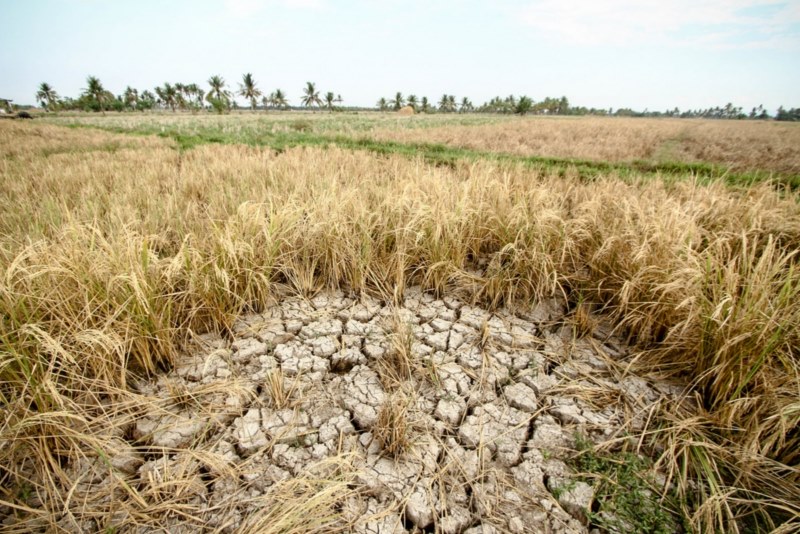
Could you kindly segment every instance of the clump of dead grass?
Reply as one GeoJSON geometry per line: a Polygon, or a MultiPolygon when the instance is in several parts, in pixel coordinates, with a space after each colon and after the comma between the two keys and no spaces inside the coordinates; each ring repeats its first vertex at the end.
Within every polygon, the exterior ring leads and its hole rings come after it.
{"type": "Polygon", "coordinates": [[[383,454],[396,459],[409,449],[411,444],[410,433],[411,427],[408,414],[409,400],[401,393],[388,398],[380,407],[377,420],[372,429],[372,434],[383,454]]]}

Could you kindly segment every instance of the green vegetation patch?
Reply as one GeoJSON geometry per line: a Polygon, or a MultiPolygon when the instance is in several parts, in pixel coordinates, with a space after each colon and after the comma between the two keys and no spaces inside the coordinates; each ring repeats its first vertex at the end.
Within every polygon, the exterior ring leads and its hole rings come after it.
{"type": "Polygon", "coordinates": [[[643,532],[655,534],[671,534],[677,532],[690,532],[689,520],[682,515],[676,490],[670,488],[663,496],[655,477],[652,459],[630,452],[602,452],[595,450],[591,442],[578,435],[576,442],[579,453],[572,461],[573,465],[581,474],[581,479],[592,485],[595,491],[596,509],[587,513],[591,524],[608,532],[643,532]]]}

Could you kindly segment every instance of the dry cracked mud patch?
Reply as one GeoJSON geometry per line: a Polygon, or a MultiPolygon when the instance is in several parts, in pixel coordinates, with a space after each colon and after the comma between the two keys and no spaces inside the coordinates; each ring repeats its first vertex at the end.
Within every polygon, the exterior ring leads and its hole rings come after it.
{"type": "MultiPolygon", "coordinates": [[[[598,509],[592,486],[579,478],[566,460],[574,453],[576,436],[594,443],[621,440],[643,429],[658,401],[681,394],[678,387],[626,375],[620,362],[628,356],[628,348],[600,318],[591,336],[575,337],[563,302],[548,299],[525,311],[491,313],[450,298],[439,300],[412,287],[401,306],[392,306],[368,297],[349,298],[338,292],[323,293],[312,299],[284,298],[260,314],[240,317],[231,339],[201,335],[171,373],[136,385],[149,410],[134,414],[113,439],[116,446],[107,456],[87,452],[85,459],[65,468],[75,482],[70,494],[72,512],[65,513],[58,526],[67,531],[152,531],[156,527],[168,532],[257,530],[251,518],[269,519],[264,510],[315,494],[300,491],[323,481],[343,481],[340,493],[329,495],[335,517],[328,526],[356,533],[440,532],[445,533],[545,532],[578,533],[590,530],[586,511],[598,509]],[[114,506],[114,501],[136,494],[141,512],[114,506]]],[[[13,527],[11,515],[4,526],[13,527]]]]}

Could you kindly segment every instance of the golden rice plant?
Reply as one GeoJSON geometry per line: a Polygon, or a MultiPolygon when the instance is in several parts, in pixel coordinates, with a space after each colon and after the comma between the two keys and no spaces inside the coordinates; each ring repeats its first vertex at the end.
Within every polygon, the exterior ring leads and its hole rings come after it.
{"type": "MultiPolygon", "coordinates": [[[[400,156],[382,157],[337,149],[292,148],[279,154],[256,147],[209,145],[178,153],[164,141],[76,130],[42,127],[39,135],[26,135],[25,125],[0,123],[0,379],[0,394],[5,416],[0,425],[0,500],[45,523],[60,515],[70,482],[62,467],[81,458],[85,450],[106,448],[108,439],[100,429],[133,402],[130,380],[168,369],[191,332],[224,331],[242,311],[261,309],[271,296],[289,291],[308,295],[323,287],[382,293],[386,299],[399,301],[406,287],[418,284],[440,295],[454,293],[492,306],[527,305],[557,292],[582,296],[586,305],[607,315],[641,349],[638,360],[649,372],[670,373],[692,383],[699,406],[662,413],[665,423],[658,437],[667,445],[664,459],[687,489],[701,492],[694,523],[699,530],[735,530],[737,522],[760,510],[762,524],[798,524],[798,464],[800,307],[797,251],[800,247],[800,206],[797,194],[764,184],[742,189],[645,178],[623,182],[612,174],[590,181],[498,162],[464,162],[441,168],[400,156]],[[24,503],[30,481],[42,498],[38,510],[24,503]]],[[[403,377],[411,375],[410,344],[407,350],[395,366],[403,377]]],[[[312,495],[330,486],[296,486],[297,495],[312,495]]],[[[142,518],[135,491],[122,498],[142,518]]]]}

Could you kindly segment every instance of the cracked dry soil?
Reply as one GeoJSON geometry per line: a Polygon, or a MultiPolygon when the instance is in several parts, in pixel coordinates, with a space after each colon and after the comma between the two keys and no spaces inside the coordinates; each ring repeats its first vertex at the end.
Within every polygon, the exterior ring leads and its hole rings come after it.
{"type": "MultiPolygon", "coordinates": [[[[236,531],[253,511],[254,499],[279,482],[302,476],[329,457],[346,457],[355,474],[353,488],[337,505],[350,531],[362,533],[438,532],[454,533],[535,532],[576,533],[589,531],[586,511],[592,509],[594,494],[591,485],[579,480],[565,460],[574,452],[576,434],[598,444],[641,431],[658,401],[680,395],[680,388],[624,374],[618,362],[628,356],[628,348],[599,317],[592,334],[576,338],[562,301],[546,299],[525,312],[501,310],[494,314],[450,298],[439,300],[412,287],[399,308],[368,297],[349,298],[338,292],[327,292],[308,300],[292,297],[275,302],[262,314],[240,317],[231,340],[204,334],[169,374],[136,386],[141,394],[161,400],[162,409],[134,419],[110,461],[117,474],[138,487],[159,484],[179,471],[181,479],[196,482],[181,485],[185,500],[210,530],[236,531]],[[382,412],[399,414],[395,419],[382,417],[382,412]]],[[[104,474],[91,478],[92,457],[73,467],[89,485],[103,486],[104,474]]],[[[178,515],[165,529],[171,532],[185,530],[178,515]]],[[[70,530],[91,529],[92,525],[63,525],[70,530]]]]}

